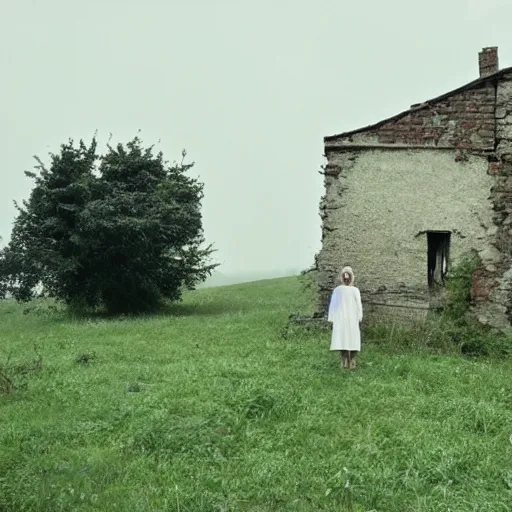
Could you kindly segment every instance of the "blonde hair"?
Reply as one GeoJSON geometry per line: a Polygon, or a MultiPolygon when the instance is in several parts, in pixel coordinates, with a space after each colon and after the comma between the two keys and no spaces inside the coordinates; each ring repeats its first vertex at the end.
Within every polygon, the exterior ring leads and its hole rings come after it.
{"type": "Polygon", "coordinates": [[[347,273],[350,279],[349,280],[348,286],[353,285],[354,281],[354,273],[351,267],[349,266],[345,266],[347,267],[343,267],[340,273],[340,278],[342,283],[344,283],[344,277],[347,273]]]}

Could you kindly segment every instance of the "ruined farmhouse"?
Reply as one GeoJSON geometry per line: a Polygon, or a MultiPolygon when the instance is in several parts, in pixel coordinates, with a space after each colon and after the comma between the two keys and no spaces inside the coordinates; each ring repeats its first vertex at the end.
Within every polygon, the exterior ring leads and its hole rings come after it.
{"type": "Polygon", "coordinates": [[[339,269],[346,264],[353,267],[366,312],[384,318],[423,315],[435,303],[433,289],[442,290],[444,276],[470,250],[478,251],[482,265],[475,271],[472,290],[473,310],[482,323],[501,329],[510,329],[512,311],[512,68],[499,70],[497,47],[489,47],[479,53],[479,78],[439,97],[411,106],[409,110],[365,128],[326,137],[324,141],[327,164],[323,169],[325,193],[320,206],[322,221],[322,247],[317,257],[318,314],[325,313],[332,288],[337,285],[339,269]]]}

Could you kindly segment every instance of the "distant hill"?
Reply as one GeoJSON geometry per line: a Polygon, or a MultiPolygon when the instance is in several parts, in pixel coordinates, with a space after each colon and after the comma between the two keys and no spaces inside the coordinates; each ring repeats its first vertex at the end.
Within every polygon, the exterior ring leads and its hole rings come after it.
{"type": "Polygon", "coordinates": [[[256,281],[265,279],[269,279],[299,275],[302,269],[281,269],[283,270],[265,271],[260,271],[241,273],[223,273],[219,271],[213,273],[213,275],[196,288],[205,288],[221,286],[256,281]]]}
{"type": "MultiPolygon", "coordinates": [[[[243,273],[224,273],[219,271],[212,273],[214,274],[203,283],[197,286],[197,289],[208,288],[257,281],[267,279],[271,279],[299,275],[302,269],[283,269],[285,270],[263,271],[259,271],[243,273]]],[[[41,293],[43,287],[38,287],[36,292],[41,293]]],[[[7,294],[6,298],[11,298],[11,294],[7,294]]]]}

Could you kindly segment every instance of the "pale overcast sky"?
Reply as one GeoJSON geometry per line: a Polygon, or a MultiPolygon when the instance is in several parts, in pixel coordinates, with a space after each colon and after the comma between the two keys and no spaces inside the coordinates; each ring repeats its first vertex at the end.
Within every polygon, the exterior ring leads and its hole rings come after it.
{"type": "Polygon", "coordinates": [[[425,3],[408,0],[367,1],[325,0],[201,0],[0,0],[0,89],[2,101],[0,108],[0,235],[8,239],[15,213],[12,201],[27,198],[32,184],[22,171],[32,169],[34,153],[48,161],[47,151],[56,151],[70,137],[89,141],[97,129],[100,143],[105,143],[112,131],[113,142],[130,140],[141,129],[144,143],[157,143],[167,160],[179,159],[183,147],[196,163],[195,172],[205,184],[204,225],[207,239],[215,244],[223,273],[309,267],[320,245],[319,201],[322,193],[323,136],[364,126],[407,109],[410,105],[437,96],[478,77],[478,52],[485,46],[499,46],[500,68],[512,66],[511,2],[507,0],[431,0],[425,3]]]}

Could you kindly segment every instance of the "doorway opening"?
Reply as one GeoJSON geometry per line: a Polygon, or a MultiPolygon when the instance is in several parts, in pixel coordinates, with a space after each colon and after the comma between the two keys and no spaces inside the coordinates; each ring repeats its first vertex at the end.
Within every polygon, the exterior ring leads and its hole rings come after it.
{"type": "Polygon", "coordinates": [[[445,280],[448,270],[449,260],[450,238],[451,233],[446,231],[429,231],[427,234],[427,270],[428,284],[429,288],[444,286],[445,280]]]}

